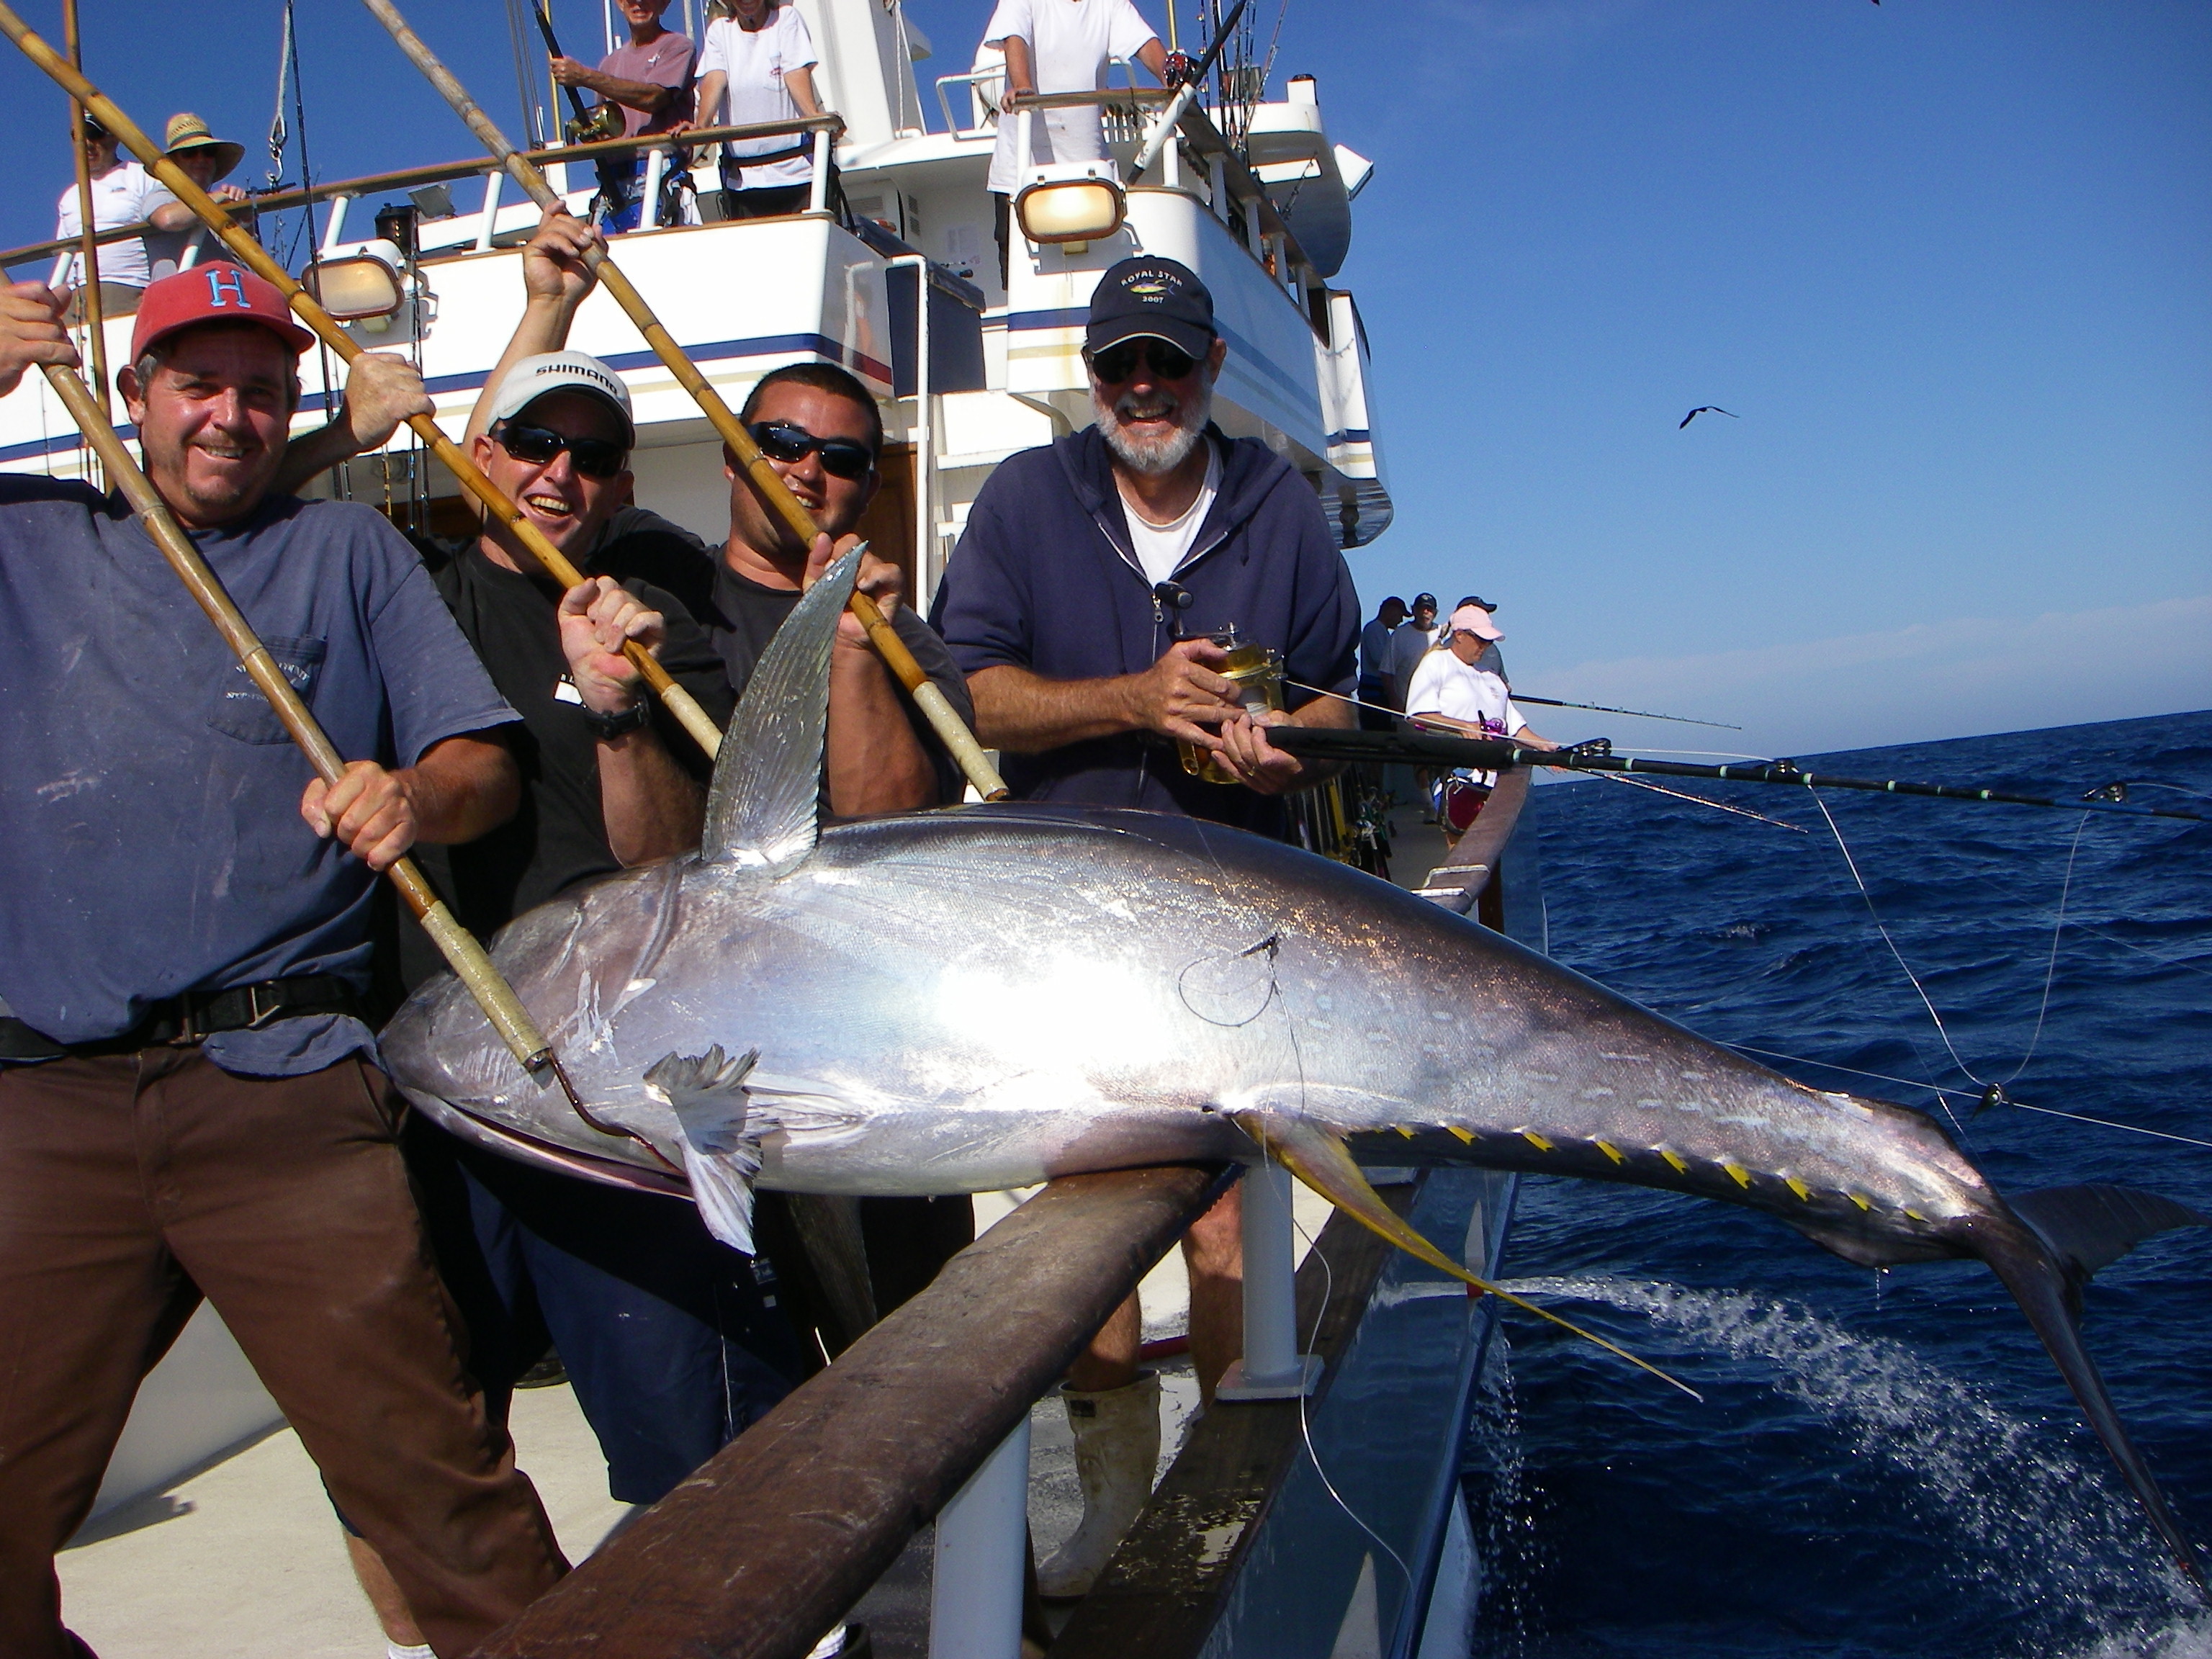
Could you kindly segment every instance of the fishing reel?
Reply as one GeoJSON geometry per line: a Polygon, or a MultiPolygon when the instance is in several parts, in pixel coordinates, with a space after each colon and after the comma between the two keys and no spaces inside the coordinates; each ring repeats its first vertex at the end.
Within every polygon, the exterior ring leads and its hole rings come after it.
{"type": "Polygon", "coordinates": [[[585,118],[570,119],[563,126],[564,142],[572,146],[623,137],[624,125],[620,107],[610,101],[601,101],[585,118]]]}
{"type": "Polygon", "coordinates": [[[1162,77],[1164,85],[1170,89],[1178,88],[1194,80],[1199,61],[1188,53],[1178,51],[1167,54],[1163,66],[1162,77]]]}
{"type": "MultiPolygon", "coordinates": [[[[1227,659],[1217,671],[1236,686],[1236,695],[1248,714],[1255,714],[1283,708],[1283,659],[1279,653],[1260,643],[1244,641],[1234,625],[1204,636],[1227,653],[1227,659]]],[[[1177,746],[1184,771],[1205,781],[1233,786],[1242,781],[1212,752],[1178,738],[1177,746]]]]}

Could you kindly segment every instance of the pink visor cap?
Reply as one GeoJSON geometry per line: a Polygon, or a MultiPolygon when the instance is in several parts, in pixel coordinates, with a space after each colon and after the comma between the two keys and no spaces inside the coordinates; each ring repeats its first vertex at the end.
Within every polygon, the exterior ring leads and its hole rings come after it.
{"type": "Polygon", "coordinates": [[[1504,638],[1503,630],[1498,627],[1488,611],[1480,605],[1468,604],[1459,607],[1451,613],[1449,623],[1453,630],[1468,633],[1486,641],[1495,641],[1504,638]]]}

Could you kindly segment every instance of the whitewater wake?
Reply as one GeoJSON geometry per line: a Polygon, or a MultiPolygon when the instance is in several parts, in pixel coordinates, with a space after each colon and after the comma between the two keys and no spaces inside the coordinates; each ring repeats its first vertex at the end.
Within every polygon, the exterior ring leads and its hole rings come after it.
{"type": "MultiPolygon", "coordinates": [[[[2014,1651],[2078,1659],[2212,1659],[2212,1621],[2146,1533],[2131,1498],[2039,1424],[2008,1415],[1976,1389],[1893,1340],[1855,1334],[1800,1306],[1769,1297],[1605,1276],[1558,1276],[1507,1280],[1505,1288],[1532,1297],[1589,1300],[1643,1316],[1698,1350],[1761,1367],[1772,1388],[1810,1410],[1838,1433],[1858,1457],[1879,1460],[1907,1477],[1911,1491],[1959,1543],[1948,1568],[1995,1593],[2043,1634],[2014,1651]]],[[[1522,1486],[1517,1449],[1508,1449],[1515,1498],[1522,1486]]]]}

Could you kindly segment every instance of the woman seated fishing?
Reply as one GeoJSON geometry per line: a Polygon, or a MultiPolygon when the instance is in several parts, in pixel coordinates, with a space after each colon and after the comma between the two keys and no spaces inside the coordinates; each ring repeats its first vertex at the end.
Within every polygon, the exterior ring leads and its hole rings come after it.
{"type": "MultiPolygon", "coordinates": [[[[1475,665],[1504,635],[1481,602],[1469,598],[1453,610],[1445,637],[1418,660],[1411,676],[1405,705],[1408,716],[1423,725],[1480,738],[1509,738],[1531,748],[1551,750],[1558,745],[1534,732],[1522,720],[1504,679],[1475,665]]],[[[1437,819],[1446,833],[1448,849],[1455,846],[1474,821],[1496,781],[1496,773],[1461,767],[1443,776],[1434,787],[1437,819]]]]}

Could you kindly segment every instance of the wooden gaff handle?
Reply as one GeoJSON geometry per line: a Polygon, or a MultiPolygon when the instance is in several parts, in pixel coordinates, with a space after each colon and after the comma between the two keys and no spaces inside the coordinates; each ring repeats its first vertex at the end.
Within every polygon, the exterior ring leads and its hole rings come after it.
{"type": "MultiPolygon", "coordinates": [[[[585,254],[586,262],[639,331],[653,351],[696,401],[767,503],[809,548],[822,531],[716,391],[665,328],[649,305],[603,248],[594,245],[585,254]]],[[[1009,793],[971,732],[917,663],[868,596],[855,590],[848,605],[893,674],[905,685],[980,795],[989,800],[1005,799],[1009,793]]],[[[538,167],[513,146],[456,78],[413,30],[390,0],[363,2],[486,149],[543,210],[566,213],[566,204],[538,167]]]]}
{"type": "MultiPolygon", "coordinates": [[[[0,1],[0,30],[68,92],[215,233],[238,259],[279,289],[300,319],[348,364],[364,350],[270,254],[112,102],[0,1]]],[[[416,415],[406,422],[459,480],[565,589],[586,578],[440,428],[430,415],[416,415]]],[[[721,733],[710,717],[642,646],[627,641],[623,652],[654,692],[710,757],[717,752],[721,733]]]]}
{"type": "MultiPolygon", "coordinates": [[[[333,785],[343,776],[346,763],[137,464],[74,370],[46,364],[46,376],[102,460],[109,477],[137,511],[152,542],[214,624],[321,779],[333,785]]],[[[552,1062],[551,1046],[477,940],[457,922],[411,860],[402,858],[388,868],[387,875],[520,1064],[533,1073],[552,1062]]]]}

